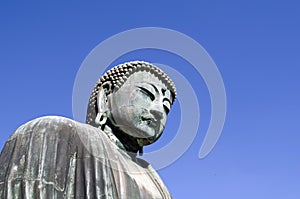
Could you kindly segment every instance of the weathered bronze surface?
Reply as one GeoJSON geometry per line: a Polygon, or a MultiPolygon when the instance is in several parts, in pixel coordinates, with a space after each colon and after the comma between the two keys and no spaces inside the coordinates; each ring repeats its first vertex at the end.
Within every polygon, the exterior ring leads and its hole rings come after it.
{"type": "Polygon", "coordinates": [[[165,127],[167,115],[175,98],[176,92],[173,82],[159,69],[147,62],[132,62],[120,65],[109,71],[98,81],[91,95],[87,115],[87,125],[63,117],[53,116],[38,118],[27,123],[18,128],[5,144],[0,157],[0,198],[117,198],[139,199],[166,198],[172,197],[158,175],[147,162],[137,157],[138,152],[142,154],[144,146],[152,143],[159,138],[165,127]]]}

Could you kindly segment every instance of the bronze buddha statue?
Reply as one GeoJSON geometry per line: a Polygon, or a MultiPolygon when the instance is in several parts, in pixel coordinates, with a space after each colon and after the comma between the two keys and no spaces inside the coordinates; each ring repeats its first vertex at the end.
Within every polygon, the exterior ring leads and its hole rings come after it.
{"type": "Polygon", "coordinates": [[[0,160],[0,198],[123,198],[134,199],[171,198],[169,191],[153,168],[144,160],[137,157],[138,152],[142,155],[143,147],[156,141],[161,135],[166,124],[167,115],[176,96],[176,89],[171,79],[161,70],[152,64],[145,62],[136,61],[118,65],[104,74],[97,82],[90,97],[85,124],[80,123],[63,117],[55,116],[47,116],[33,120],[19,127],[7,141],[1,153],[0,160]]]}

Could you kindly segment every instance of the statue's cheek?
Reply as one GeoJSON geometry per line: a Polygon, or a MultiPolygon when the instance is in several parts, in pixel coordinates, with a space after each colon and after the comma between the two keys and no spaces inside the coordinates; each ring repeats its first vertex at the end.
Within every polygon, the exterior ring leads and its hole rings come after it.
{"type": "Polygon", "coordinates": [[[135,105],[141,107],[149,107],[152,101],[151,100],[149,97],[145,97],[145,95],[141,93],[138,89],[135,89],[129,96],[126,100],[127,100],[127,104],[130,105],[135,105]]]}
{"type": "Polygon", "coordinates": [[[135,108],[134,106],[130,105],[121,105],[123,106],[116,107],[113,112],[114,117],[117,122],[123,124],[132,122],[135,116],[134,108],[135,108]]]}

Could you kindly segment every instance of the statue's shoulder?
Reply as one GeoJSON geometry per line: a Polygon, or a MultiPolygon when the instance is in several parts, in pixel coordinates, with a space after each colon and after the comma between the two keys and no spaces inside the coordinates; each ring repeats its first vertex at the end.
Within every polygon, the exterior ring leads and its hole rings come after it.
{"type": "MultiPolygon", "coordinates": [[[[82,129],[88,129],[91,131],[96,131],[97,129],[96,128],[86,124],[81,123],[65,117],[59,116],[44,116],[32,120],[22,125],[13,133],[9,139],[9,140],[14,139],[19,136],[34,135],[56,134],[63,135],[73,135],[78,134],[81,128],[82,129]]],[[[79,133],[84,133],[85,132],[81,132],[79,133]]]]}
{"type": "Polygon", "coordinates": [[[30,121],[20,126],[10,137],[7,142],[18,142],[22,139],[22,143],[34,143],[35,147],[41,147],[45,144],[49,146],[58,146],[67,144],[72,151],[78,151],[82,152],[85,151],[92,152],[97,151],[95,152],[99,153],[103,151],[112,150],[111,142],[103,131],[90,125],[78,122],[68,118],[60,116],[44,116],[30,121]]]}
{"type": "MultiPolygon", "coordinates": [[[[97,161],[100,159],[109,161],[110,156],[106,155],[112,151],[112,146],[106,146],[107,140],[106,135],[99,129],[64,117],[56,116],[47,116],[32,120],[20,126],[13,134],[5,144],[0,155],[0,198],[10,198],[7,194],[10,190],[14,190],[14,193],[23,193],[22,191],[26,190],[26,198],[34,198],[34,196],[39,196],[43,198],[51,197],[60,198],[65,198],[66,194],[71,193],[76,184],[76,198],[80,198],[85,194],[84,190],[91,184],[86,185],[85,183],[94,178],[90,176],[95,175],[93,170],[97,166],[99,170],[107,168],[104,162],[97,161]]],[[[98,176],[101,182],[102,177],[98,176]]]]}

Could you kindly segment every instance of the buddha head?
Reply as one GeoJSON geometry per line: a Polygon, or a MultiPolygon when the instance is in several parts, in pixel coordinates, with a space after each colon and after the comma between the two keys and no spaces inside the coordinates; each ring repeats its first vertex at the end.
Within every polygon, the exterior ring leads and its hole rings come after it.
{"type": "Polygon", "coordinates": [[[165,127],[168,114],[176,96],[176,89],[172,81],[162,70],[151,64],[146,62],[135,61],[119,65],[106,72],[97,82],[90,97],[87,114],[86,122],[91,125],[103,129],[106,125],[112,129],[112,133],[116,135],[125,145],[132,146],[136,144],[140,147],[153,143],[160,137],[165,127]]]}

